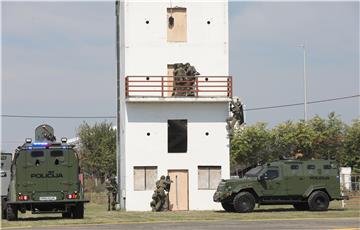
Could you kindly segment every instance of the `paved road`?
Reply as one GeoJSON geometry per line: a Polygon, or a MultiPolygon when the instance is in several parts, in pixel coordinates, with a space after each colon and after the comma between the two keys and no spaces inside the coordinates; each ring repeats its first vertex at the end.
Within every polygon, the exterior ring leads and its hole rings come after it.
{"type": "MultiPolygon", "coordinates": [[[[72,229],[83,230],[102,229],[111,230],[115,229],[128,230],[154,230],[163,229],[186,230],[211,230],[220,229],[224,230],[241,229],[259,229],[263,230],[272,229],[310,229],[343,229],[341,230],[360,229],[360,222],[359,218],[337,218],[335,219],[308,219],[286,220],[270,220],[248,221],[215,221],[193,222],[160,223],[133,223],[112,225],[79,225],[69,226],[47,227],[36,228],[38,229],[61,230],[67,229],[66,230],[72,229]]],[[[25,229],[31,229],[30,227],[25,229]]]]}

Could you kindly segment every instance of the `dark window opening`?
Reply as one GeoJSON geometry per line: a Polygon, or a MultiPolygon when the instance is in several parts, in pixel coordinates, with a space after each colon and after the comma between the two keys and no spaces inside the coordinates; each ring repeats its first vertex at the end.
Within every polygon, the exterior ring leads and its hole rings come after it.
{"type": "Polygon", "coordinates": [[[147,136],[150,136],[150,132],[149,133],[148,131],[147,136]]]}
{"type": "Polygon", "coordinates": [[[279,174],[278,170],[270,169],[269,171],[268,169],[264,175],[264,178],[267,180],[269,180],[277,178],[279,175],[279,174]]]}
{"type": "Polygon", "coordinates": [[[209,134],[209,132],[206,132],[205,135],[208,136],[209,134]]]}
{"type": "Polygon", "coordinates": [[[38,166],[40,165],[40,161],[38,160],[36,160],[35,165],[38,166]]]}
{"type": "Polygon", "coordinates": [[[52,156],[50,157],[62,157],[63,155],[63,151],[59,150],[54,150],[56,151],[51,151],[50,155],[52,156]]]}
{"type": "Polygon", "coordinates": [[[291,165],[291,167],[289,167],[293,170],[295,170],[299,169],[299,165],[291,165]]]}
{"type": "Polygon", "coordinates": [[[150,77],[146,77],[146,80],[150,80],[150,77]]]}
{"type": "Polygon", "coordinates": [[[60,164],[59,163],[59,160],[57,158],[54,163],[56,165],[60,164]]]}
{"type": "Polygon", "coordinates": [[[187,152],[187,120],[168,120],[168,153],[183,153],[187,152]]]}
{"type": "Polygon", "coordinates": [[[149,24],[149,20],[146,20],[146,24],[149,24]]]}
{"type": "Polygon", "coordinates": [[[32,157],[43,157],[44,156],[44,152],[42,151],[32,151],[31,154],[32,157]]]}
{"type": "Polygon", "coordinates": [[[212,22],[208,21],[207,20],[207,24],[210,24],[212,22]]]}
{"type": "Polygon", "coordinates": [[[307,168],[308,169],[312,170],[315,169],[315,165],[308,165],[307,168]]]}

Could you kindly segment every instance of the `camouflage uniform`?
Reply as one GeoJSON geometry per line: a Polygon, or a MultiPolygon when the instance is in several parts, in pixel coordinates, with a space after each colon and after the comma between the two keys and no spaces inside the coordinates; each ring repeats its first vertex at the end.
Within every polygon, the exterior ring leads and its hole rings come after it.
{"type": "Polygon", "coordinates": [[[185,90],[184,86],[184,82],[180,82],[184,80],[185,80],[186,74],[186,72],[183,64],[182,63],[178,63],[174,65],[174,81],[173,92],[172,96],[184,96],[185,94],[184,92],[180,92],[178,91],[183,91],[185,90]]]}
{"type": "Polygon", "coordinates": [[[111,206],[111,210],[116,210],[115,205],[116,207],[117,201],[116,203],[117,191],[117,185],[115,177],[107,177],[105,182],[105,186],[107,190],[108,202],[108,211],[110,211],[110,204],[111,206]]]}
{"type": "Polygon", "coordinates": [[[195,96],[195,86],[194,88],[195,82],[195,77],[196,75],[200,75],[200,73],[196,71],[195,67],[190,65],[191,64],[187,63],[185,64],[186,72],[186,80],[190,82],[186,82],[186,84],[188,87],[186,88],[187,92],[186,91],[186,96],[195,96]]]}
{"type": "Polygon", "coordinates": [[[152,196],[152,200],[150,204],[151,208],[152,206],[152,211],[161,211],[168,210],[168,194],[165,192],[168,192],[170,188],[170,182],[171,184],[170,178],[168,175],[165,179],[165,176],[161,176],[160,181],[159,179],[156,183],[156,188],[152,196]]]}
{"type": "Polygon", "coordinates": [[[230,135],[232,135],[234,129],[237,122],[240,126],[244,121],[243,110],[241,102],[237,98],[236,102],[232,101],[231,102],[230,106],[230,110],[233,114],[233,116],[226,119],[227,122],[230,135]]]}

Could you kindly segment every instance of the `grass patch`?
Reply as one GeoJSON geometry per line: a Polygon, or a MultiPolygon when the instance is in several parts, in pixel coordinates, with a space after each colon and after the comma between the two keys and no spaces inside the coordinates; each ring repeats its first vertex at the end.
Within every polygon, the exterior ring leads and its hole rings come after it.
{"type": "Polygon", "coordinates": [[[102,205],[92,203],[85,205],[85,218],[80,220],[66,219],[62,219],[60,214],[52,214],[32,215],[29,211],[25,214],[19,214],[19,220],[11,222],[2,219],[1,223],[2,227],[35,227],[61,225],[94,224],[109,224],[128,223],[151,222],[165,222],[188,221],[213,221],[236,220],[244,220],[289,219],[316,218],[334,218],[359,217],[360,213],[359,207],[351,207],[343,209],[341,207],[341,202],[331,202],[329,211],[323,212],[295,211],[292,206],[287,205],[277,206],[261,206],[260,208],[256,208],[253,213],[239,214],[241,213],[229,213],[222,211],[189,211],[167,212],[141,212],[107,211],[107,206],[103,204],[102,205]]]}

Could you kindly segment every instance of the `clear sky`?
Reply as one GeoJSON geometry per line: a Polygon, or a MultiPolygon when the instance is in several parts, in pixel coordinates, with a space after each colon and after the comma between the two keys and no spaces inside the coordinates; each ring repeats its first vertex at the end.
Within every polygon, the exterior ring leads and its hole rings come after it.
{"type": "MultiPolygon", "coordinates": [[[[65,116],[116,116],[115,31],[114,2],[2,2],[2,35],[1,114],[65,116]]],[[[308,101],[355,95],[359,94],[360,89],[359,70],[359,2],[279,2],[275,3],[253,2],[230,2],[229,7],[230,45],[230,72],[235,78],[234,93],[242,98],[248,109],[259,107],[303,102],[303,58],[302,49],[296,46],[304,42],[307,49],[308,101]]],[[[47,123],[53,126],[57,137],[75,137],[77,128],[85,119],[55,119],[15,118],[1,117],[1,151],[12,152],[16,146],[21,145],[26,137],[34,137],[34,130],[37,125],[47,123]]],[[[319,114],[324,117],[333,110],[347,123],[359,116],[359,98],[308,105],[309,117],[319,114]]],[[[266,121],[271,126],[287,120],[298,120],[303,118],[303,106],[297,106],[277,109],[250,111],[246,113],[246,122],[251,125],[259,121],[266,121]]],[[[106,119],[87,119],[89,123],[100,122],[106,119]]],[[[106,120],[115,124],[115,118],[106,120]]]]}

